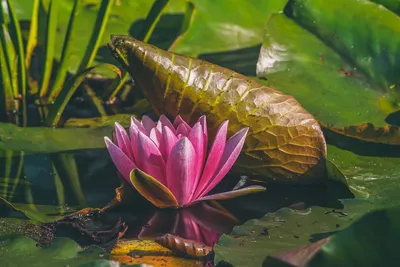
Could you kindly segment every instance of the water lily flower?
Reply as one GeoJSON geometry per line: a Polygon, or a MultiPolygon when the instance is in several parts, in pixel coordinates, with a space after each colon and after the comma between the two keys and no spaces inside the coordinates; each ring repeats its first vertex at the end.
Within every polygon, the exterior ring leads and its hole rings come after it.
{"type": "Polygon", "coordinates": [[[220,126],[207,156],[208,134],[205,116],[200,117],[192,128],[178,115],[172,124],[166,116],[162,115],[157,123],[148,117],[144,115],[141,122],[132,117],[129,133],[119,124],[115,122],[115,143],[105,136],[105,142],[111,157],[121,175],[144,197],[159,208],[188,206],[201,201],[227,199],[265,190],[262,186],[254,186],[217,194],[207,195],[223,178],[231,168],[239,155],[244,143],[248,128],[242,129],[226,140],[228,121],[224,121],[220,126]]]}

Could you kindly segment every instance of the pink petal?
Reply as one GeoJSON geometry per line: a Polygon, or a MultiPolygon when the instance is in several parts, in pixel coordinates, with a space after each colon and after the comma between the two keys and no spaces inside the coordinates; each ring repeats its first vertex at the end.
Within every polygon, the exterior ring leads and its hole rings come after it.
{"type": "Polygon", "coordinates": [[[178,117],[177,115],[173,123],[173,125],[176,129],[181,123],[186,123],[182,118],[179,114],[178,117]]]}
{"type": "Polygon", "coordinates": [[[149,117],[145,115],[142,118],[142,124],[149,134],[151,130],[151,129],[155,127],[156,127],[156,123],[149,117]]]}
{"type": "Polygon", "coordinates": [[[204,138],[205,142],[204,140],[204,149],[205,153],[206,153],[208,145],[208,130],[206,120],[206,116],[204,115],[200,117],[198,121],[202,125],[204,138]]]}
{"type": "Polygon", "coordinates": [[[265,191],[267,189],[264,187],[256,185],[235,190],[211,195],[199,198],[196,200],[188,204],[188,205],[192,205],[201,201],[214,200],[224,200],[238,197],[246,195],[265,191]]]}
{"type": "Polygon", "coordinates": [[[152,141],[153,141],[158,148],[160,146],[161,136],[161,130],[160,132],[157,128],[153,128],[152,130],[151,128],[150,134],[149,136],[152,141]]]}
{"type": "Polygon", "coordinates": [[[163,126],[162,136],[161,138],[160,147],[160,151],[163,156],[164,161],[167,162],[167,160],[170,154],[170,152],[172,148],[176,143],[178,140],[178,139],[169,127],[165,126],[163,126]]]}
{"type": "MultiPolygon", "coordinates": [[[[139,123],[140,125],[140,127],[136,124],[131,122],[131,124],[129,129],[130,135],[130,139],[131,147],[133,155],[134,162],[137,162],[137,160],[139,156],[137,141],[138,135],[140,130],[139,130],[141,126],[145,132],[146,131],[143,126],[139,123]]],[[[147,133],[142,133],[145,134],[147,133]]]]}
{"type": "Polygon", "coordinates": [[[211,178],[212,178],[219,164],[220,160],[225,148],[227,131],[228,127],[228,121],[224,121],[220,126],[218,130],[210,150],[208,156],[204,169],[203,173],[201,177],[195,193],[192,197],[192,201],[199,197],[202,192],[207,186],[211,182],[211,178]]]}
{"type": "Polygon", "coordinates": [[[165,126],[169,128],[174,134],[175,132],[175,128],[171,122],[165,115],[161,115],[159,119],[159,123],[160,121],[162,125],[162,127],[165,126]]]}
{"type": "Polygon", "coordinates": [[[119,123],[115,122],[115,134],[116,142],[118,146],[132,161],[134,160],[132,151],[131,146],[130,140],[126,131],[119,123]]]}
{"type": "MultiPolygon", "coordinates": [[[[179,126],[183,132],[180,133],[186,132],[186,133],[190,132],[191,128],[181,117],[181,116],[178,115],[175,119],[173,126],[174,124],[174,126],[177,130],[178,131],[179,126]],[[183,130],[184,127],[187,130],[183,130]]],[[[187,135],[188,134],[184,135],[187,136],[187,135]]],[[[178,132],[177,133],[178,135],[178,132]]]]}
{"type": "Polygon", "coordinates": [[[165,163],[160,152],[158,148],[151,139],[144,134],[139,131],[137,141],[138,151],[138,155],[136,163],[140,169],[149,175],[153,177],[165,185],[165,176],[164,172],[165,168],[165,163]]]}
{"type": "Polygon", "coordinates": [[[183,136],[186,136],[187,137],[191,129],[186,127],[184,124],[180,124],[177,128],[176,132],[179,136],[179,134],[183,136]]]}
{"type": "Polygon", "coordinates": [[[239,131],[232,136],[227,142],[222,156],[217,169],[210,183],[204,190],[199,197],[201,197],[205,195],[219,183],[232,167],[239,155],[243,147],[247,132],[248,132],[249,128],[244,128],[239,131]]]}
{"type": "Polygon", "coordinates": [[[140,121],[136,119],[136,118],[132,116],[131,119],[131,123],[130,128],[135,128],[139,131],[147,135],[149,135],[149,134],[140,121]]]}
{"type": "Polygon", "coordinates": [[[195,150],[193,146],[189,140],[185,137],[182,137],[173,147],[168,158],[166,169],[167,186],[175,196],[179,204],[182,205],[186,204],[189,200],[189,197],[193,184],[195,173],[195,163],[197,159],[195,150]]]}
{"type": "Polygon", "coordinates": [[[195,163],[195,174],[193,178],[193,185],[190,190],[190,194],[189,198],[191,199],[192,198],[194,194],[200,178],[201,172],[203,168],[205,157],[206,152],[204,143],[205,144],[203,128],[200,122],[197,122],[189,133],[188,138],[194,148],[196,153],[197,159],[195,163]]]}
{"type": "Polygon", "coordinates": [[[121,175],[130,183],[130,173],[134,168],[138,168],[136,166],[128,156],[116,145],[107,137],[104,138],[104,139],[108,150],[113,162],[116,166],[121,175]]]}

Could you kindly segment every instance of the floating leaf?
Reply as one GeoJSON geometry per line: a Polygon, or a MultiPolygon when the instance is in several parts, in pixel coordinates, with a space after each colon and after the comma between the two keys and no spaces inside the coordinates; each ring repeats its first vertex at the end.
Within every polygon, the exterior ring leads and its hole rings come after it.
{"type": "Polygon", "coordinates": [[[297,267],[308,266],[385,266],[390,265],[397,261],[398,255],[396,248],[397,241],[400,236],[400,229],[397,223],[400,218],[400,210],[398,206],[390,209],[379,210],[371,212],[361,218],[347,228],[328,238],[323,239],[310,245],[267,258],[264,262],[262,266],[275,266],[270,259],[278,259],[297,267]]]}
{"type": "Polygon", "coordinates": [[[317,122],[293,97],[282,93],[235,72],[208,62],[167,52],[158,48],[126,36],[113,36],[112,41],[115,55],[129,72],[142,89],[146,97],[158,114],[166,114],[171,117],[181,115],[184,120],[193,124],[203,113],[207,115],[211,133],[215,134],[217,125],[221,124],[223,120],[230,120],[229,131],[230,135],[244,127],[250,127],[244,147],[243,152],[236,165],[247,175],[261,176],[263,180],[283,182],[309,182],[321,179],[325,166],[324,162],[326,151],[324,138],[317,122]]]}
{"type": "MultiPolygon", "coordinates": [[[[382,125],[387,114],[396,110],[392,105],[390,97],[386,95],[385,91],[359,71],[337,52],[329,47],[314,35],[283,14],[274,14],[269,20],[265,29],[264,40],[257,66],[257,76],[265,78],[261,82],[293,96],[322,123],[340,127],[351,125],[356,125],[368,122],[378,126],[382,125]]],[[[351,1],[363,5],[368,1],[351,1]]],[[[336,16],[339,20],[341,16],[336,16]]]]}
{"type": "Polygon", "coordinates": [[[361,155],[371,156],[394,157],[400,157],[400,128],[396,126],[387,125],[383,127],[377,127],[370,123],[366,123],[358,126],[349,126],[341,128],[336,128],[323,125],[322,128],[327,141],[331,144],[343,149],[349,150],[361,155]]]}
{"type": "Polygon", "coordinates": [[[2,265],[7,266],[59,266],[72,265],[74,266],[90,262],[97,259],[100,259],[106,255],[105,251],[97,247],[93,247],[83,250],[74,240],[67,238],[57,238],[48,246],[38,246],[36,241],[24,236],[12,236],[10,237],[2,238],[2,248],[0,251],[0,255],[2,259],[2,265]],[[43,262],[45,259],[45,265],[43,262]]]}
{"type": "Polygon", "coordinates": [[[395,59],[398,55],[397,47],[400,45],[400,40],[397,35],[400,29],[400,17],[384,8],[380,8],[375,4],[368,1],[359,1],[337,0],[328,2],[324,0],[290,0],[285,9],[285,14],[292,18],[299,24],[318,37],[336,51],[340,51],[341,55],[354,65],[354,67],[360,70],[376,83],[379,84],[384,91],[388,91],[391,84],[399,84],[400,80],[397,73],[400,69],[399,61],[395,59]],[[336,16],[340,11],[340,17],[336,16]]]}
{"type": "MultiPolygon", "coordinates": [[[[346,176],[350,187],[356,196],[356,199],[348,199],[348,197],[340,197],[345,208],[320,208],[327,205],[325,203],[311,202],[313,206],[305,210],[293,211],[287,208],[281,209],[274,213],[269,213],[261,219],[248,221],[242,226],[235,227],[231,234],[222,236],[214,248],[216,255],[216,262],[223,261],[228,262],[236,266],[245,265],[260,266],[266,255],[275,255],[316,241],[331,235],[335,232],[342,229],[370,210],[396,205],[400,205],[400,201],[398,197],[398,190],[400,182],[400,158],[389,158],[361,156],[328,144],[328,159],[338,166],[346,176]]],[[[272,205],[279,200],[279,196],[283,199],[290,199],[295,193],[289,194],[282,189],[269,186],[268,194],[274,193],[278,196],[268,201],[264,199],[248,203],[251,207],[246,210],[254,212],[258,203],[265,203],[263,207],[272,205]]],[[[229,206],[233,214],[238,217],[242,203],[236,202],[229,206]]],[[[314,189],[306,195],[315,198],[316,194],[327,194],[319,189],[314,189]]],[[[295,196],[293,200],[309,202],[303,197],[295,196]]],[[[300,187],[296,185],[292,192],[299,191],[300,187]]],[[[259,211],[258,216],[264,216],[259,211]]],[[[293,204],[289,202],[285,206],[293,204]]]]}

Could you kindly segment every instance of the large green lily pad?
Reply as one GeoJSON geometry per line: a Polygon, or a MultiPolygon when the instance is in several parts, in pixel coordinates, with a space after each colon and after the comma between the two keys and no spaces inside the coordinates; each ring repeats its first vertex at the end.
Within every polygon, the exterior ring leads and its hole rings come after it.
{"type": "Polygon", "coordinates": [[[288,208],[283,208],[274,213],[270,213],[261,219],[256,219],[248,221],[244,225],[235,227],[232,233],[222,236],[214,248],[216,256],[216,263],[223,261],[231,264],[236,267],[245,266],[261,266],[264,259],[267,255],[274,254],[306,244],[313,240],[328,236],[346,226],[356,217],[353,213],[351,216],[343,216],[339,213],[330,212],[330,210],[319,207],[312,207],[311,209],[296,212],[288,208]]]}
{"type": "Polygon", "coordinates": [[[266,267],[281,266],[382,266],[396,265],[398,260],[396,244],[400,234],[400,230],[398,224],[400,213],[399,207],[374,211],[367,214],[347,228],[338,232],[330,237],[323,239],[308,246],[299,247],[294,250],[288,251],[271,256],[265,259],[262,265],[266,267]],[[289,265],[283,264],[288,263],[289,265]]]}
{"type": "Polygon", "coordinates": [[[334,232],[343,228],[367,212],[378,208],[399,205],[398,190],[400,183],[400,158],[365,157],[328,145],[328,158],[338,166],[347,177],[350,188],[356,195],[356,199],[343,199],[344,210],[337,209],[333,213],[332,209],[314,206],[308,211],[302,211],[296,212],[287,208],[283,208],[275,213],[270,213],[261,219],[249,221],[242,226],[236,227],[231,234],[222,236],[215,248],[217,261],[225,261],[237,266],[260,266],[266,256],[275,254],[304,245],[330,235],[334,232]]]}
{"type": "Polygon", "coordinates": [[[356,125],[367,122],[382,126],[388,113],[380,103],[385,101],[385,93],[379,91],[379,87],[361,73],[354,70],[354,66],[350,65],[342,57],[314,35],[283,14],[276,14],[271,17],[267,24],[257,67],[257,74],[266,78],[265,83],[277,89],[293,96],[310,112],[320,121],[337,126],[356,125]]]}
{"type": "Polygon", "coordinates": [[[37,246],[37,242],[27,237],[21,236],[12,236],[10,237],[2,238],[0,249],[0,254],[3,266],[66,266],[64,265],[74,266],[90,262],[107,256],[107,253],[102,249],[98,247],[94,247],[84,250],[74,241],[68,238],[55,238],[53,242],[49,246],[41,247],[37,246]]]}

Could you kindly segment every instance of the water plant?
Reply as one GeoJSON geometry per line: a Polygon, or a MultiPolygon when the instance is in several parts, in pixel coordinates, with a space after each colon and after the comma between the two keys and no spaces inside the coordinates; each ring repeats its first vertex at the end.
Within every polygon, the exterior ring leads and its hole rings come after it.
{"type": "Polygon", "coordinates": [[[228,125],[228,121],[224,121],[219,128],[210,149],[207,154],[208,138],[208,130],[205,116],[200,117],[193,127],[189,126],[179,115],[172,124],[166,116],[162,115],[157,123],[144,115],[141,122],[132,117],[129,129],[129,135],[123,127],[116,122],[115,127],[115,141],[113,142],[106,136],[105,141],[112,160],[123,177],[134,186],[139,193],[156,206],[160,208],[190,206],[200,201],[226,199],[266,190],[260,186],[252,186],[229,192],[207,195],[225,176],[234,164],[242,149],[248,129],[243,128],[226,140],[228,125]]]}

